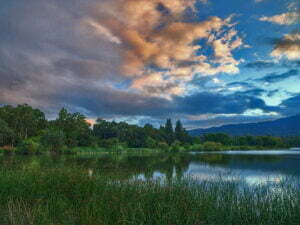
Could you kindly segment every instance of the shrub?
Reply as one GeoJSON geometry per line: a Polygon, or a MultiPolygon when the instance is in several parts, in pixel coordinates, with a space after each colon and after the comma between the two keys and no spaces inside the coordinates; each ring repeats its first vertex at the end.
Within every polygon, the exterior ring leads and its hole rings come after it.
{"type": "Polygon", "coordinates": [[[59,151],[64,154],[73,154],[75,152],[74,149],[72,149],[66,145],[65,145],[61,147],[59,151]]]}
{"type": "Polygon", "coordinates": [[[203,151],[203,145],[199,144],[194,144],[190,146],[189,147],[189,151],[196,151],[194,152],[199,151],[203,151]]]}
{"type": "Polygon", "coordinates": [[[146,141],[146,147],[149,148],[153,148],[151,149],[156,148],[157,145],[155,140],[153,138],[149,137],[148,137],[146,141]]]}
{"type": "Polygon", "coordinates": [[[171,152],[175,153],[180,151],[182,149],[181,144],[179,141],[175,141],[175,143],[174,141],[170,147],[170,152],[171,152]]]}
{"type": "Polygon", "coordinates": [[[159,142],[158,145],[158,149],[159,149],[163,151],[168,151],[169,147],[169,145],[165,142],[159,142]]]}
{"type": "Polygon", "coordinates": [[[203,145],[203,150],[206,151],[218,151],[222,150],[222,144],[215,142],[205,142],[203,145]]]}
{"type": "Polygon", "coordinates": [[[36,154],[40,153],[40,144],[34,140],[32,139],[27,139],[25,140],[24,140],[17,146],[16,153],[21,154],[26,154],[24,155],[31,154],[36,154]]]}

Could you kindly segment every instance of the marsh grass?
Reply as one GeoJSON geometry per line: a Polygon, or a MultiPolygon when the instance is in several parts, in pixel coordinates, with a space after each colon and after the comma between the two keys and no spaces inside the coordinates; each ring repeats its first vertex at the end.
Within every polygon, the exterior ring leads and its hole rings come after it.
{"type": "Polygon", "coordinates": [[[55,168],[41,170],[29,168],[25,170],[0,169],[0,225],[25,225],[29,224],[36,225],[119,225],[167,225],[200,225],[204,224],[211,225],[296,225],[300,225],[300,190],[294,185],[289,185],[288,180],[276,185],[277,191],[269,187],[258,186],[254,187],[245,186],[235,181],[225,181],[221,179],[216,182],[196,182],[188,178],[180,180],[174,180],[170,182],[131,180],[120,181],[112,176],[108,177],[100,174],[88,176],[86,169],[68,167],[63,170],[55,168]]]}

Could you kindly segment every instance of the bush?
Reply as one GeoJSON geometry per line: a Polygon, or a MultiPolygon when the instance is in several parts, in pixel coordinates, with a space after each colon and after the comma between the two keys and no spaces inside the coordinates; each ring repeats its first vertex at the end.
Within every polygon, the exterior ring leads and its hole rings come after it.
{"type": "Polygon", "coordinates": [[[169,152],[176,153],[182,150],[182,147],[180,142],[178,141],[174,141],[176,142],[173,142],[169,149],[171,151],[169,152]]]}
{"type": "Polygon", "coordinates": [[[159,147],[157,148],[163,151],[168,151],[169,147],[169,145],[165,142],[159,142],[157,147],[159,147]]]}
{"type": "Polygon", "coordinates": [[[65,145],[61,147],[59,151],[64,154],[72,154],[76,151],[73,149],[72,149],[66,145],[65,145]]]}
{"type": "Polygon", "coordinates": [[[32,154],[36,154],[40,153],[40,144],[34,140],[32,139],[25,139],[27,140],[23,140],[17,147],[16,152],[18,154],[26,154],[24,155],[32,154]]]}
{"type": "Polygon", "coordinates": [[[117,145],[119,144],[119,140],[116,138],[108,138],[110,139],[105,139],[101,140],[100,145],[100,146],[105,148],[112,149],[117,145]]]}
{"type": "Polygon", "coordinates": [[[203,151],[203,145],[199,144],[194,144],[190,146],[189,146],[188,150],[191,151],[195,151],[195,152],[199,151],[203,151]]]}
{"type": "Polygon", "coordinates": [[[146,147],[148,148],[152,148],[153,149],[157,147],[156,141],[152,138],[150,137],[148,137],[146,141],[146,147]]]}
{"type": "Polygon", "coordinates": [[[203,150],[206,151],[221,151],[222,149],[222,144],[215,142],[205,142],[203,145],[203,150]]]}

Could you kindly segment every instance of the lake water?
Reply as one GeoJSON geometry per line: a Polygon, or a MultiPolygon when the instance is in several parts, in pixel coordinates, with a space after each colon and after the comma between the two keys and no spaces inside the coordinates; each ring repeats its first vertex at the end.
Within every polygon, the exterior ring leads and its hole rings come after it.
{"type": "Polygon", "coordinates": [[[87,176],[97,176],[97,174],[104,175],[112,179],[127,180],[135,179],[148,180],[158,179],[165,181],[170,181],[173,179],[181,179],[188,177],[197,181],[212,181],[216,180],[233,181],[240,180],[245,184],[250,186],[275,184],[288,179],[292,182],[300,180],[300,151],[292,150],[283,150],[279,151],[232,151],[224,152],[172,154],[146,154],[142,153],[122,154],[109,154],[65,156],[0,156],[0,169],[27,170],[42,170],[55,169],[59,170],[72,169],[80,169],[86,171],[87,176]]]}

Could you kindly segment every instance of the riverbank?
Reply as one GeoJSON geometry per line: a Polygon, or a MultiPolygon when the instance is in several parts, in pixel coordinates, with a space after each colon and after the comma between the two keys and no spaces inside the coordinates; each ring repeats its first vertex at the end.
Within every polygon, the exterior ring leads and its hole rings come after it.
{"type": "MultiPolygon", "coordinates": [[[[205,145],[199,144],[187,146],[171,146],[167,148],[162,149],[158,148],[114,148],[92,147],[82,147],[66,148],[51,153],[56,154],[88,154],[109,153],[168,153],[177,153],[200,152],[206,152],[229,151],[238,151],[261,150],[280,150],[284,147],[276,147],[272,146],[268,147],[260,146],[226,146],[218,144],[212,143],[214,144],[205,145]]],[[[17,148],[0,148],[0,154],[35,155],[46,154],[52,152],[41,150],[33,152],[28,151],[24,151],[17,148]]],[[[295,148],[290,150],[296,150],[295,148]]]]}

